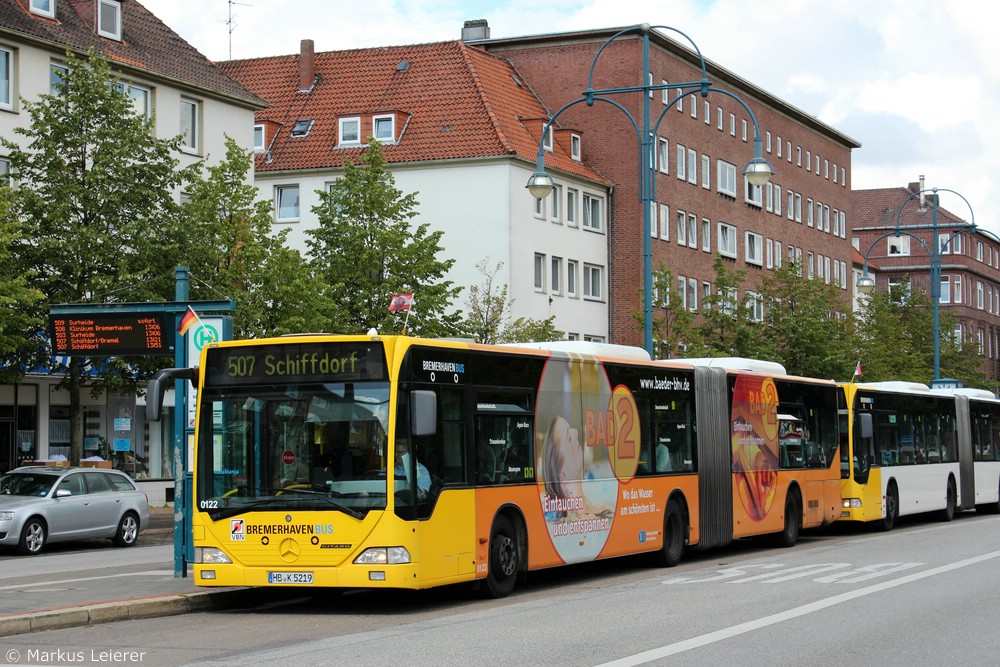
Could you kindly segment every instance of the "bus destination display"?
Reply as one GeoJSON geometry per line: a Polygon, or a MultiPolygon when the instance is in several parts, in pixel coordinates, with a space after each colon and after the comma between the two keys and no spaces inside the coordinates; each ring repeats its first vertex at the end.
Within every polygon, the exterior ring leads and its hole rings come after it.
{"type": "Polygon", "coordinates": [[[164,313],[100,313],[94,314],[49,315],[49,326],[54,355],[104,356],[122,355],[168,354],[172,349],[164,325],[164,313]]]}

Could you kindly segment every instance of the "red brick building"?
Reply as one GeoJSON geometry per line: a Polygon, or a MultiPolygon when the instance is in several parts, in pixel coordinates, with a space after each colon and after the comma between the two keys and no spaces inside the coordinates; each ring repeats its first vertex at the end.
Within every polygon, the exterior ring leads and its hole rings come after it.
{"type": "MultiPolygon", "coordinates": [[[[775,174],[768,185],[755,192],[741,174],[753,152],[754,128],[750,116],[736,100],[722,93],[687,96],[675,102],[679,90],[655,91],[650,95],[652,123],[663,114],[659,128],[653,131],[656,148],[652,261],[654,269],[661,261],[673,274],[689,308],[696,311],[713,286],[713,259],[718,252],[737,268],[748,269],[748,290],[765,274],[791,259],[807,273],[843,288],[846,310],[850,309],[852,252],[846,229],[851,225],[850,152],[861,144],[729,71],[707,61],[707,75],[713,86],[739,96],[753,111],[760,125],[764,156],[774,164],[775,174]]],[[[560,114],[553,127],[574,127],[584,136],[582,161],[596,168],[614,184],[609,206],[610,342],[642,345],[642,333],[632,317],[642,310],[643,260],[643,219],[638,188],[640,154],[637,132],[627,116],[611,104],[598,102],[591,106],[579,103],[560,114]]],[[[621,29],[608,29],[475,41],[470,44],[509,59],[552,114],[581,95],[600,47],[621,29]]],[[[595,68],[594,90],[701,80],[700,62],[694,52],[654,30],[650,36],[650,68],[644,73],[641,34],[634,33],[617,38],[602,52],[595,68]]],[[[643,91],[613,95],[637,120],[642,118],[643,91]]]]}
{"type": "MultiPolygon", "coordinates": [[[[939,202],[937,210],[938,241],[941,273],[940,308],[952,311],[958,320],[957,335],[978,345],[983,361],[982,369],[992,381],[1000,378],[1000,240],[991,234],[975,229],[960,215],[941,207],[939,202]]],[[[929,296],[934,242],[934,193],[925,188],[922,178],[903,187],[853,191],[851,208],[852,234],[856,238],[859,252],[880,267],[875,277],[877,290],[884,290],[908,277],[912,288],[924,290],[929,296]],[[905,232],[898,237],[891,232],[897,225],[905,232]]]]}

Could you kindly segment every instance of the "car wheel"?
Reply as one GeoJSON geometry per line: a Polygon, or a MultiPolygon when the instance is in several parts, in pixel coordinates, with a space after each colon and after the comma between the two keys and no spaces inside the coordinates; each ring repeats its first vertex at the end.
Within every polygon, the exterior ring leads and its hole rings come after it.
{"type": "Polygon", "coordinates": [[[47,535],[47,530],[44,522],[39,517],[31,517],[25,524],[22,530],[21,535],[17,548],[18,553],[24,555],[34,555],[40,553],[44,547],[47,535]]]}
{"type": "Polygon", "coordinates": [[[119,547],[129,547],[134,545],[137,541],[139,530],[139,524],[138,517],[132,512],[127,512],[121,519],[112,542],[119,547]]]}

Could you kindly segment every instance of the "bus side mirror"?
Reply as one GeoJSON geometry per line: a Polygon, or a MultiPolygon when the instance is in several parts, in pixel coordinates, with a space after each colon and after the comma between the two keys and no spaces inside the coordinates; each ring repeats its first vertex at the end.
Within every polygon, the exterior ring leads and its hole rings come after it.
{"type": "Polygon", "coordinates": [[[861,412],[858,415],[858,423],[861,439],[867,439],[873,437],[873,425],[871,413],[861,412]]]}
{"type": "Polygon", "coordinates": [[[198,375],[198,368],[168,368],[156,372],[150,379],[147,387],[146,400],[146,420],[150,422],[159,421],[162,409],[162,403],[167,381],[186,379],[194,385],[197,381],[198,375]]]}
{"type": "Polygon", "coordinates": [[[410,395],[411,417],[411,435],[416,437],[436,435],[437,413],[437,393],[427,390],[413,390],[410,395]]]}

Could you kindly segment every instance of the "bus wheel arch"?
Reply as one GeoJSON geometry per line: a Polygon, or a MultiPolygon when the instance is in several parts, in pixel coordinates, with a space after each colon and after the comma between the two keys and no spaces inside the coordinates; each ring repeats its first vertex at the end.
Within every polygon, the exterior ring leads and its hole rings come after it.
{"type": "Polygon", "coordinates": [[[789,487],[786,495],[784,511],[784,528],[778,535],[778,545],[782,547],[793,547],[798,541],[803,521],[803,507],[801,490],[798,485],[793,483],[789,487]]]}
{"type": "Polygon", "coordinates": [[[899,516],[899,499],[898,488],[894,479],[890,478],[886,488],[885,503],[885,515],[879,523],[879,528],[884,532],[888,532],[892,530],[899,516]]]}
{"type": "Polygon", "coordinates": [[[501,598],[508,596],[512,591],[517,581],[526,570],[527,558],[527,533],[523,518],[517,510],[507,507],[499,510],[494,517],[490,531],[487,565],[487,577],[480,582],[480,592],[484,597],[501,598]]]}
{"type": "Polygon", "coordinates": [[[655,554],[655,560],[658,565],[665,567],[673,567],[678,564],[689,541],[689,528],[690,524],[687,504],[682,493],[674,492],[668,499],[664,515],[662,546],[655,554]]]}

